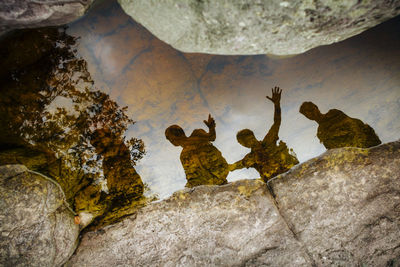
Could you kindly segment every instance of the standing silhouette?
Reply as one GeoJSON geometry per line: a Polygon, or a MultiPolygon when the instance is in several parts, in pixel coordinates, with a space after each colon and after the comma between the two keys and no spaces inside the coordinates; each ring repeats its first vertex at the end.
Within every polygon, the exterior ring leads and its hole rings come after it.
{"type": "Polygon", "coordinates": [[[280,141],[278,146],[277,142],[279,138],[278,134],[281,122],[281,113],[280,102],[282,90],[278,87],[272,88],[272,97],[267,96],[268,99],[274,103],[274,122],[267,134],[262,141],[258,141],[255,137],[253,131],[246,129],[242,130],[237,133],[237,139],[240,144],[248,148],[251,148],[251,152],[247,154],[244,158],[230,165],[229,168],[231,171],[243,168],[255,168],[260,174],[264,181],[267,181],[271,178],[277,175],[285,172],[298,163],[298,161],[296,157],[290,153],[288,148],[284,142],[280,141]]]}
{"type": "Polygon", "coordinates": [[[329,110],[326,114],[322,114],[316,105],[311,102],[304,102],[301,106],[299,112],[309,119],[316,121],[319,125],[317,132],[317,136],[322,144],[328,149],[343,147],[354,147],[367,148],[381,144],[380,140],[373,129],[368,124],[364,124],[361,120],[354,118],[348,116],[340,110],[334,109],[329,110]]]}
{"type": "Polygon", "coordinates": [[[92,134],[91,144],[95,147],[97,155],[103,155],[103,163],[102,161],[104,175],[107,180],[107,185],[110,195],[119,196],[119,201],[123,200],[128,203],[132,200],[136,200],[143,196],[144,186],[140,176],[136,171],[132,164],[130,150],[124,142],[123,138],[118,134],[113,133],[110,129],[106,128],[98,129],[92,134]]]}
{"type": "Polygon", "coordinates": [[[229,172],[227,163],[221,153],[211,142],[216,139],[215,125],[215,121],[209,114],[208,121],[204,120],[204,122],[209,129],[208,133],[202,129],[195,129],[189,137],[186,136],[182,128],[177,125],[173,125],[167,128],[165,132],[166,138],[174,145],[183,147],[180,157],[186,176],[187,182],[186,187],[192,187],[200,185],[219,185],[226,184],[227,182],[226,178],[229,172]]]}

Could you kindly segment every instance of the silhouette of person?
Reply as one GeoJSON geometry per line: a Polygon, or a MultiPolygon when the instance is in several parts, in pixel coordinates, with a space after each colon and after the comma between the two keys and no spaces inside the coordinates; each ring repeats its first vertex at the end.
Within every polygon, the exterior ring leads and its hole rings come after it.
{"type": "Polygon", "coordinates": [[[246,148],[251,148],[251,152],[246,155],[243,159],[234,163],[229,166],[230,171],[243,168],[255,168],[259,173],[262,179],[266,182],[271,178],[277,175],[285,172],[298,163],[297,157],[289,153],[289,149],[283,141],[280,141],[278,146],[277,142],[279,139],[278,134],[281,121],[281,116],[280,99],[282,90],[278,87],[272,88],[272,97],[267,96],[268,99],[274,103],[274,122],[267,134],[262,141],[258,141],[255,137],[253,131],[246,129],[242,130],[237,133],[237,141],[246,148]]]}
{"type": "Polygon", "coordinates": [[[219,185],[226,184],[227,182],[226,178],[229,172],[227,163],[221,153],[211,142],[216,139],[215,125],[215,121],[209,114],[208,119],[203,121],[209,129],[208,133],[202,129],[195,129],[189,137],[186,136],[183,129],[177,125],[173,125],[167,128],[165,132],[166,137],[173,145],[182,147],[183,149],[180,155],[180,159],[186,175],[187,182],[186,187],[192,187],[200,185],[219,185]]]}
{"type": "Polygon", "coordinates": [[[316,121],[319,125],[317,132],[317,136],[322,144],[328,149],[343,147],[354,147],[367,148],[381,144],[380,140],[373,129],[368,124],[364,124],[361,120],[354,118],[348,116],[340,110],[334,109],[329,110],[326,114],[322,114],[316,105],[311,102],[304,102],[301,106],[299,112],[309,119],[316,121]]]}
{"type": "Polygon", "coordinates": [[[98,129],[92,134],[91,143],[95,148],[97,154],[103,156],[103,161],[102,163],[104,176],[107,180],[107,185],[110,195],[120,195],[124,198],[123,202],[133,200],[142,197],[144,189],[144,186],[140,176],[132,165],[129,149],[124,142],[122,137],[114,133],[109,128],[101,128],[103,129],[98,129]]]}

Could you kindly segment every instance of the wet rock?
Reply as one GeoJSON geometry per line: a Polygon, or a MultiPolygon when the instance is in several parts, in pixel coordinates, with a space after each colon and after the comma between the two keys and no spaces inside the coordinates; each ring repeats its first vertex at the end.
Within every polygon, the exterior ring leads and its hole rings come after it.
{"type": "Polygon", "coordinates": [[[184,52],[193,52],[217,54],[261,54],[288,55],[302,53],[312,48],[344,40],[399,14],[400,14],[400,2],[380,0],[376,1],[339,1],[335,0],[323,1],[301,1],[263,0],[256,3],[248,3],[244,1],[203,1],[193,0],[177,1],[118,0],[124,11],[144,26],[160,39],[184,52]]]}
{"type": "Polygon", "coordinates": [[[23,165],[6,165],[0,167],[0,266],[60,266],[69,258],[76,248],[79,231],[78,225],[74,224],[74,218],[73,214],[66,203],[64,194],[59,186],[44,176],[30,171],[23,165]]]}
{"type": "Polygon", "coordinates": [[[121,222],[94,232],[90,232],[85,234],[77,251],[66,266],[113,266],[123,265],[136,266],[197,266],[223,265],[230,266],[235,265],[258,266],[262,264],[281,266],[287,265],[300,266],[310,264],[308,258],[281,218],[275,206],[274,201],[264,183],[257,180],[245,180],[221,186],[201,186],[176,192],[171,198],[164,201],[151,204],[138,212],[136,216],[130,217],[121,222]]]}
{"type": "Polygon", "coordinates": [[[397,266],[400,262],[400,140],[368,149],[354,148],[346,148],[330,150],[324,154],[299,166],[287,174],[270,182],[275,193],[278,207],[282,215],[290,227],[312,256],[317,266],[397,266]]]}
{"type": "Polygon", "coordinates": [[[31,28],[62,25],[66,24],[80,18],[94,1],[95,0],[42,0],[38,1],[32,0],[4,0],[0,2],[0,35],[10,30],[14,29],[31,28]]]}

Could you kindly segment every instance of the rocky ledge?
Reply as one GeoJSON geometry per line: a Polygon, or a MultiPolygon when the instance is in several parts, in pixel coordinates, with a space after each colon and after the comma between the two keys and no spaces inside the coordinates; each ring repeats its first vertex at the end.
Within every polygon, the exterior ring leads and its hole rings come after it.
{"type": "Polygon", "coordinates": [[[184,0],[180,1],[154,0],[118,0],[125,12],[139,22],[160,39],[171,45],[175,48],[184,52],[208,53],[212,54],[235,55],[263,54],[286,55],[300,54],[312,48],[337,42],[358,34],[388,19],[400,14],[400,1],[377,0],[371,1],[345,0],[315,0],[311,1],[297,0],[261,0],[257,1],[227,0],[212,1],[206,0],[184,0]]]}
{"type": "Polygon", "coordinates": [[[348,148],[331,150],[316,158],[302,164],[269,182],[269,188],[260,180],[244,180],[221,186],[202,186],[177,192],[167,200],[152,204],[140,210],[137,214],[118,223],[84,235],[78,248],[66,266],[203,266],[208,265],[239,266],[398,266],[400,262],[400,140],[368,149],[348,148]]]}
{"type": "Polygon", "coordinates": [[[62,25],[73,21],[83,16],[86,11],[94,0],[2,0],[0,3],[0,35],[12,29],[31,28],[62,25]]]}

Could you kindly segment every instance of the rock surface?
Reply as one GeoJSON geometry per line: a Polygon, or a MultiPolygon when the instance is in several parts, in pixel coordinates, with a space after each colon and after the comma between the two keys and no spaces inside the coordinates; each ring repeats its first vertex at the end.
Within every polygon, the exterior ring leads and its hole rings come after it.
{"type": "Polygon", "coordinates": [[[0,266],[60,266],[69,258],[76,248],[79,231],[78,225],[74,224],[74,216],[65,203],[65,197],[59,186],[42,176],[31,172],[24,165],[5,165],[0,167],[0,266]]]}
{"type": "Polygon", "coordinates": [[[269,182],[275,195],[271,195],[264,183],[258,180],[244,180],[221,186],[201,186],[177,192],[171,198],[145,207],[134,217],[129,217],[117,224],[84,235],[80,245],[66,266],[115,266],[119,265],[140,266],[213,266],[217,265],[230,266],[365,266],[398,266],[400,255],[400,141],[367,149],[349,148],[335,149],[305,163],[269,182]]]}
{"type": "Polygon", "coordinates": [[[309,263],[308,257],[293,236],[280,216],[272,198],[263,182],[256,180],[244,180],[227,185],[219,186],[202,186],[177,192],[170,199],[149,205],[140,211],[136,217],[130,217],[119,223],[95,232],[90,232],[85,235],[76,253],[67,265],[72,266],[116,266],[120,265],[133,266],[210,266],[221,265],[232,266],[237,265],[258,266],[262,263],[269,264],[300,266],[309,263]]]}
{"type": "Polygon", "coordinates": [[[288,55],[302,53],[314,47],[325,45],[340,41],[355,35],[388,19],[400,14],[400,2],[383,0],[371,1],[339,1],[335,0],[323,1],[319,0],[313,1],[298,0],[294,1],[272,0],[259,0],[251,4],[246,1],[237,0],[233,1],[209,1],[187,0],[183,1],[127,0],[118,0],[125,12],[152,32],[155,36],[183,52],[192,52],[235,55],[242,54],[261,54],[288,55]]]}
{"type": "Polygon", "coordinates": [[[13,0],[2,0],[0,3],[0,35],[5,32],[14,29],[31,28],[62,25],[73,21],[82,16],[92,3],[95,0],[13,0]]]}
{"type": "Polygon", "coordinates": [[[298,238],[312,256],[315,263],[319,266],[400,266],[400,141],[367,149],[347,148],[330,150],[324,154],[301,165],[287,174],[270,182],[276,197],[280,213],[298,238]]]}

